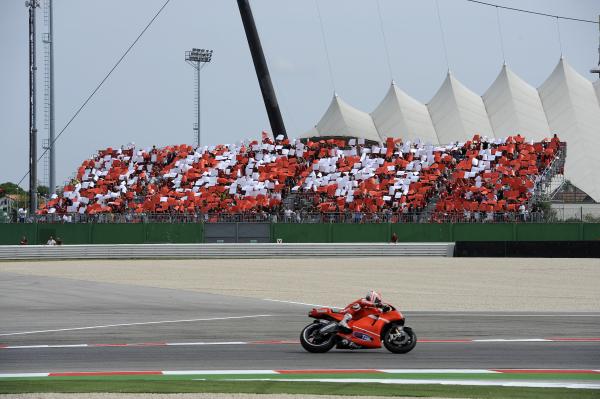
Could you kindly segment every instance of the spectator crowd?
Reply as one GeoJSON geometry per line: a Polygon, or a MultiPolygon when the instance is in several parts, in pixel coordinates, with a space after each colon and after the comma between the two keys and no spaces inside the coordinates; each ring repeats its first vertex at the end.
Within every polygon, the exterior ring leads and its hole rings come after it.
{"type": "Polygon", "coordinates": [[[55,195],[37,211],[41,215],[57,215],[67,221],[73,215],[118,214],[179,214],[192,215],[247,214],[279,214],[288,219],[300,213],[337,214],[382,214],[390,217],[429,211],[433,222],[452,215],[462,221],[491,214],[517,214],[531,208],[529,201],[540,175],[556,159],[561,143],[557,136],[535,144],[518,135],[500,139],[487,139],[476,135],[465,143],[454,143],[443,146],[389,139],[385,143],[369,144],[359,139],[288,140],[279,135],[274,141],[263,134],[263,139],[234,145],[220,145],[195,148],[185,145],[141,149],[131,145],[118,149],[108,148],[83,162],[71,184],[66,185],[61,195],[55,195]]]}

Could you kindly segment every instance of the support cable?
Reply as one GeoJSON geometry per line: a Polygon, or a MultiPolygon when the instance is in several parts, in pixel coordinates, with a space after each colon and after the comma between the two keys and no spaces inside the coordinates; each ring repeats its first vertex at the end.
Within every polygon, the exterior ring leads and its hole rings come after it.
{"type": "Polygon", "coordinates": [[[556,24],[558,41],[559,45],[561,59],[563,56],[563,48],[561,34],[559,20],[557,16],[556,20],[556,24]]]}
{"type": "Polygon", "coordinates": [[[600,24],[600,22],[590,20],[575,18],[567,17],[556,15],[549,14],[528,10],[509,7],[491,3],[475,0],[466,0],[466,1],[483,5],[506,9],[508,10],[526,13],[554,18],[574,21],[587,23],[600,24]]]}
{"type": "Polygon", "coordinates": [[[450,71],[450,67],[447,48],[446,44],[445,35],[443,28],[440,11],[439,6],[439,1],[435,0],[436,6],[437,14],[441,36],[444,52],[446,62],[448,70],[449,71],[450,71]]]}
{"type": "Polygon", "coordinates": [[[500,18],[499,9],[497,6],[496,9],[497,23],[500,41],[500,44],[502,55],[504,65],[506,65],[506,59],[504,45],[503,35],[501,27],[501,23],[500,18]]]}
{"type": "Polygon", "coordinates": [[[383,21],[381,11],[380,5],[380,1],[376,0],[377,9],[378,13],[380,27],[382,35],[384,46],[386,57],[388,68],[389,68],[390,78],[393,83],[394,80],[393,71],[392,67],[389,53],[389,49],[385,33],[383,21]]]}
{"type": "Polygon", "coordinates": [[[321,34],[327,61],[331,84],[333,88],[334,93],[336,93],[336,87],[330,59],[330,55],[328,49],[322,18],[320,10],[318,3],[318,0],[315,0],[315,5],[317,10],[318,18],[319,18],[321,34]]]}
{"type": "MultiPolygon", "coordinates": [[[[154,21],[168,4],[172,0],[166,0],[162,6],[132,43],[122,55],[111,69],[86,99],[56,136],[52,143],[48,143],[51,148],[64,132],[102,86],[131,50],[148,29],[154,21]]],[[[29,174],[29,170],[17,184],[18,186],[29,174]]],[[[37,160],[41,160],[48,150],[47,148],[37,160]]]]}

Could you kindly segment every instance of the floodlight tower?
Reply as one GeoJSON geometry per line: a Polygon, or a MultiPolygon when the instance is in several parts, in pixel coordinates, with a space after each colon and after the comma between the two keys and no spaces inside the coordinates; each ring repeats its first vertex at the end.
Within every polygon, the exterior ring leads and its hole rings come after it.
{"type": "Polygon", "coordinates": [[[185,61],[189,64],[196,70],[196,95],[195,100],[197,107],[196,111],[197,121],[194,125],[193,129],[194,129],[196,136],[196,144],[199,148],[201,144],[201,123],[200,82],[200,72],[205,64],[211,62],[213,50],[201,49],[194,48],[190,51],[185,51],[185,61]]]}
{"type": "Polygon", "coordinates": [[[39,0],[27,0],[24,5],[29,8],[29,86],[30,90],[29,107],[29,142],[30,146],[29,153],[29,208],[30,216],[34,217],[37,207],[37,139],[36,116],[36,51],[35,10],[39,5],[39,0]]]}

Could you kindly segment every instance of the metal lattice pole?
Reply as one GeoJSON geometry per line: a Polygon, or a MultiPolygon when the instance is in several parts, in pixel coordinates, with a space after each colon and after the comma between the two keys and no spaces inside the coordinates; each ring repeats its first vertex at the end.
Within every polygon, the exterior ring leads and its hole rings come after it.
{"type": "Polygon", "coordinates": [[[196,97],[195,99],[197,108],[196,111],[196,116],[197,120],[194,127],[196,135],[196,144],[199,148],[201,144],[201,105],[200,88],[201,70],[204,64],[211,62],[213,50],[210,50],[193,48],[191,51],[185,51],[185,61],[189,64],[196,70],[196,97]]]}
{"type": "Polygon", "coordinates": [[[49,45],[49,120],[49,156],[50,160],[49,164],[49,193],[52,194],[56,192],[56,164],[55,141],[55,117],[54,94],[54,47],[53,24],[53,9],[52,0],[47,0],[49,9],[49,31],[48,35],[49,45]]]}
{"type": "Polygon", "coordinates": [[[29,111],[30,115],[29,120],[29,142],[30,146],[29,153],[29,208],[30,216],[34,216],[37,209],[37,139],[36,116],[36,49],[35,8],[39,7],[39,0],[28,0],[25,4],[29,9],[29,98],[29,111]]]}
{"type": "Polygon", "coordinates": [[[201,97],[201,91],[200,86],[201,88],[200,80],[201,76],[200,71],[201,67],[200,62],[196,63],[197,75],[197,142],[197,146],[200,147],[201,145],[201,103],[200,105],[201,97]]]}

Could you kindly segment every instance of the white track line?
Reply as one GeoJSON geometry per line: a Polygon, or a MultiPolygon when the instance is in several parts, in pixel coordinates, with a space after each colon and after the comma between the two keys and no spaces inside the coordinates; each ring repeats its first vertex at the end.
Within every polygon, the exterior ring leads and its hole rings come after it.
{"type": "Polygon", "coordinates": [[[403,313],[411,315],[411,317],[438,316],[460,316],[483,317],[593,317],[597,318],[600,317],[600,314],[515,314],[497,313],[499,314],[491,313],[479,313],[475,312],[469,313],[422,313],[419,311],[415,311],[414,313],[410,311],[403,311],[403,313]]]}
{"type": "Polygon", "coordinates": [[[0,333],[0,336],[8,336],[32,334],[53,332],[70,331],[94,329],[131,326],[144,325],[166,324],[171,323],[181,323],[188,322],[209,321],[226,320],[265,317],[272,317],[273,315],[264,314],[262,315],[234,316],[232,317],[205,318],[193,319],[158,321],[149,322],[129,323],[120,324],[102,325],[82,327],[70,328],[43,330],[8,333],[0,333]]]}
{"type": "Polygon", "coordinates": [[[324,305],[314,304],[300,302],[290,301],[280,300],[265,298],[262,300],[267,301],[273,302],[284,303],[293,304],[306,306],[319,307],[323,308],[326,307],[334,309],[341,309],[343,308],[337,307],[324,305]]]}
{"type": "Polygon", "coordinates": [[[184,343],[166,343],[163,345],[168,346],[197,346],[218,345],[246,345],[249,343],[247,342],[235,341],[232,341],[228,342],[191,342],[187,343],[183,342],[184,343]]]}
{"type": "Polygon", "coordinates": [[[7,346],[1,349],[29,349],[50,348],[72,348],[89,347],[89,345],[87,344],[68,344],[64,345],[33,345],[11,346],[7,346]]]}
{"type": "Polygon", "coordinates": [[[491,343],[494,342],[551,342],[554,340],[547,339],[537,338],[534,338],[530,339],[475,339],[471,341],[474,342],[491,343]]]}
{"type": "Polygon", "coordinates": [[[384,373],[393,374],[499,374],[502,372],[486,369],[382,369],[378,370],[384,373]]]}
{"type": "Polygon", "coordinates": [[[162,371],[162,375],[255,375],[259,374],[278,375],[279,373],[274,370],[197,370],[193,371],[162,371]]]}
{"type": "Polygon", "coordinates": [[[11,374],[13,373],[9,374],[0,374],[0,378],[22,378],[41,377],[48,377],[50,373],[17,373],[11,374]]]}
{"type": "MultiPolygon", "coordinates": [[[[263,344],[267,345],[288,344],[298,344],[300,341],[221,341],[189,342],[166,342],[118,343],[67,344],[43,344],[21,345],[0,345],[0,350],[31,349],[70,348],[91,348],[114,347],[124,347],[131,348],[167,346],[206,346],[229,345],[256,345],[263,344]]],[[[491,343],[518,343],[541,342],[548,343],[552,342],[569,343],[591,342],[595,343],[600,342],[600,338],[578,338],[571,340],[566,340],[547,338],[537,338],[509,339],[497,338],[495,339],[471,339],[458,342],[440,340],[440,341],[424,339],[420,342],[423,344],[432,344],[457,343],[464,344],[491,343]]],[[[394,369],[390,372],[399,372],[394,369]]],[[[405,368],[402,372],[408,372],[405,368]]]]}
{"type": "MultiPolygon", "coordinates": [[[[517,387],[548,388],[562,388],[585,389],[600,389],[600,384],[590,383],[564,382],[540,382],[518,381],[500,381],[461,380],[409,379],[374,379],[346,378],[334,379],[329,378],[307,379],[300,379],[261,378],[257,379],[224,379],[220,381],[259,381],[300,382],[317,382],[340,383],[370,383],[393,384],[430,384],[451,385],[474,386],[494,386],[517,387]]],[[[193,379],[199,381],[204,381],[207,379],[193,379]]]]}
{"type": "MultiPolygon", "coordinates": [[[[404,314],[409,314],[413,317],[436,316],[462,316],[485,317],[600,317],[600,314],[522,314],[490,313],[464,312],[433,313],[423,313],[420,311],[410,312],[412,311],[403,311],[404,314]]],[[[292,304],[324,308],[326,307],[334,309],[342,309],[344,308],[327,305],[315,304],[292,301],[272,299],[270,298],[263,298],[262,300],[266,301],[292,304]]]]}

